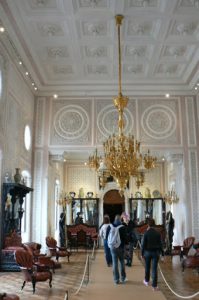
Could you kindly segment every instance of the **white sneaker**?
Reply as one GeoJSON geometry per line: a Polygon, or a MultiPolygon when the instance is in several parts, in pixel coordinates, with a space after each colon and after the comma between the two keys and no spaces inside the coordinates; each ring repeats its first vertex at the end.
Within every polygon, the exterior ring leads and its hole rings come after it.
{"type": "Polygon", "coordinates": [[[143,283],[145,286],[149,286],[149,282],[148,282],[144,280],[143,279],[143,283]]]}
{"type": "Polygon", "coordinates": [[[125,279],[120,282],[123,283],[124,283],[128,281],[128,279],[126,277],[125,279]]]}

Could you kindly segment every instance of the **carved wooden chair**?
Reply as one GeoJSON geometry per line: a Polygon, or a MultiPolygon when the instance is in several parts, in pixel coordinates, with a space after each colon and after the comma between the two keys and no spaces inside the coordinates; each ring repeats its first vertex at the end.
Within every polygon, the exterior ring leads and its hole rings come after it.
{"type": "Polygon", "coordinates": [[[38,261],[39,256],[40,257],[43,257],[47,255],[40,252],[41,248],[41,244],[34,242],[28,242],[23,244],[23,248],[28,251],[33,255],[33,258],[34,262],[38,261]]]}
{"type": "Polygon", "coordinates": [[[69,259],[71,255],[71,252],[66,249],[68,248],[64,247],[59,247],[57,246],[57,242],[53,237],[47,236],[46,239],[46,244],[50,252],[51,256],[55,256],[57,261],[59,260],[59,257],[67,257],[68,259],[68,263],[69,261],[69,259]]]}
{"type": "Polygon", "coordinates": [[[55,269],[61,268],[61,264],[58,262],[57,262],[50,258],[52,257],[45,255],[47,254],[40,253],[41,244],[40,244],[32,242],[29,243],[25,243],[24,245],[24,249],[28,251],[33,257],[34,264],[37,266],[39,272],[40,271],[44,271],[47,269],[52,269],[53,273],[55,273],[55,269]]]}
{"type": "Polygon", "coordinates": [[[24,276],[24,281],[22,286],[21,289],[23,289],[27,281],[28,282],[32,282],[33,292],[34,295],[35,291],[36,282],[46,281],[49,280],[49,286],[52,287],[52,283],[51,285],[52,279],[52,273],[48,270],[47,269],[44,271],[39,272],[33,262],[33,255],[27,251],[25,250],[17,250],[15,254],[15,257],[16,261],[19,265],[22,272],[24,276]]]}
{"type": "Polygon", "coordinates": [[[171,252],[171,256],[179,255],[180,256],[180,260],[184,259],[183,258],[183,256],[187,256],[188,253],[190,249],[194,243],[195,239],[195,237],[191,236],[189,237],[188,237],[183,241],[183,245],[180,245],[174,246],[171,252]]]}

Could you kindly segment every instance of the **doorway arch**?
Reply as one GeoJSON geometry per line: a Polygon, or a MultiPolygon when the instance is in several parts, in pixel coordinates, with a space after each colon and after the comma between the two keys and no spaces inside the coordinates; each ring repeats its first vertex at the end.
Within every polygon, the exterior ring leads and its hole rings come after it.
{"type": "Polygon", "coordinates": [[[104,215],[107,214],[109,215],[111,223],[114,221],[115,215],[119,214],[120,216],[124,210],[125,212],[125,197],[120,195],[118,190],[116,189],[111,189],[104,194],[103,203],[103,209],[104,215]]]}

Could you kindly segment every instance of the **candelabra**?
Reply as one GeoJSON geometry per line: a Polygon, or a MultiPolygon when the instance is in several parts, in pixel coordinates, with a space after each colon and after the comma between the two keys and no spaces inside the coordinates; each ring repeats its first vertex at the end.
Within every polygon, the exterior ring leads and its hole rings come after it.
{"type": "Polygon", "coordinates": [[[170,190],[172,191],[169,191],[165,194],[164,199],[165,203],[169,203],[167,204],[171,205],[174,203],[177,203],[179,200],[179,198],[174,190],[170,190]]]}
{"type": "Polygon", "coordinates": [[[136,177],[136,185],[138,189],[143,185],[145,180],[145,176],[144,171],[140,171],[140,173],[139,171],[136,177]]]}
{"type": "Polygon", "coordinates": [[[100,161],[102,160],[101,156],[98,156],[98,153],[96,148],[95,151],[93,155],[89,156],[88,166],[91,168],[93,168],[97,171],[100,165],[100,161]]]}

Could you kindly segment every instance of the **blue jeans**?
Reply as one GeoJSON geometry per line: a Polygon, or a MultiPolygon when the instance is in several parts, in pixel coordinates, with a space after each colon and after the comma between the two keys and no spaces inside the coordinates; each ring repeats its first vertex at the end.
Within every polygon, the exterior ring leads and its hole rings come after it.
{"type": "Polygon", "coordinates": [[[106,261],[108,266],[110,266],[112,263],[112,258],[111,254],[110,249],[108,246],[107,240],[105,238],[104,240],[104,249],[106,261]]]}
{"type": "Polygon", "coordinates": [[[113,249],[111,249],[112,260],[113,266],[113,278],[115,283],[119,283],[120,278],[121,276],[121,281],[124,281],[126,278],[125,266],[124,255],[124,248],[120,246],[120,247],[113,249]],[[119,272],[118,261],[120,264],[120,274],[119,272]]]}
{"type": "Polygon", "coordinates": [[[159,251],[150,251],[146,250],[144,251],[145,265],[145,281],[148,282],[149,282],[150,278],[150,273],[151,263],[152,261],[152,287],[157,287],[157,281],[158,277],[157,274],[157,270],[159,258],[159,251]]]}

